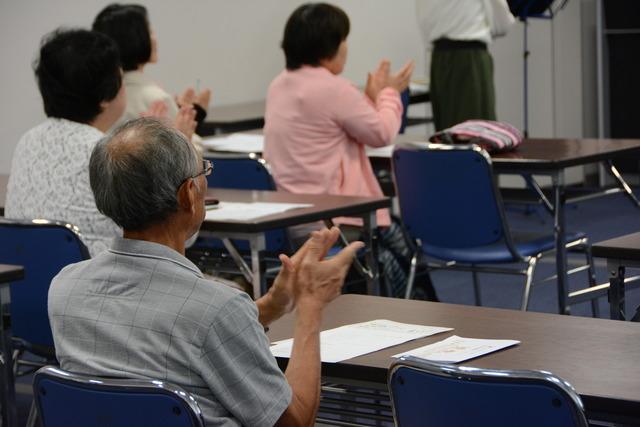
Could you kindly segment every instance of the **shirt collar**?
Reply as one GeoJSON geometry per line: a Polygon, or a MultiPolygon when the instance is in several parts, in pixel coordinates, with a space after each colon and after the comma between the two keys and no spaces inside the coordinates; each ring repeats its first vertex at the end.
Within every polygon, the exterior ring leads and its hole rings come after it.
{"type": "Polygon", "coordinates": [[[123,76],[123,80],[125,84],[148,84],[154,82],[151,78],[143,72],[138,70],[126,71],[123,76]]]}
{"type": "Polygon", "coordinates": [[[171,262],[191,271],[199,278],[203,278],[202,272],[188,259],[168,246],[157,243],[147,241],[131,239],[127,239],[120,237],[115,237],[112,241],[110,252],[117,254],[137,257],[159,259],[171,262]]]}

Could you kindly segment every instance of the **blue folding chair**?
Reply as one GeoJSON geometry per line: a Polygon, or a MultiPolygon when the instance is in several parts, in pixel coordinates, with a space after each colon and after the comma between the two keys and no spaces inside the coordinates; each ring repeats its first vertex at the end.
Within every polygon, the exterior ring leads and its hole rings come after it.
{"type": "MultiPolygon", "coordinates": [[[[205,158],[212,161],[214,168],[212,173],[207,176],[208,187],[215,188],[272,191],[276,191],[276,185],[267,162],[253,153],[245,154],[206,153],[205,158]]],[[[247,241],[231,241],[232,247],[225,245],[218,239],[204,237],[198,239],[190,253],[202,265],[207,258],[216,257],[210,250],[219,251],[225,248],[236,258],[248,253],[250,249],[247,241]],[[196,254],[206,251],[201,256],[196,254]]],[[[279,261],[276,256],[281,253],[291,253],[293,246],[286,231],[282,229],[277,229],[265,233],[266,261],[279,266],[279,261]]],[[[357,258],[353,263],[357,272],[364,277],[372,274],[368,271],[357,258]]],[[[328,256],[332,256],[348,243],[342,234],[340,243],[330,250],[328,256]]],[[[267,271],[268,274],[273,274],[280,269],[276,268],[267,271]]],[[[334,224],[330,221],[325,221],[328,228],[334,224]]],[[[249,277],[245,277],[246,281],[251,281],[249,277]]]]}
{"type": "Polygon", "coordinates": [[[391,365],[388,376],[388,384],[396,427],[426,426],[451,427],[474,425],[498,427],[515,426],[523,427],[554,426],[588,427],[583,405],[575,389],[567,382],[549,372],[522,370],[498,370],[463,367],[432,362],[410,357],[403,357],[391,365]]]}
{"type": "MultiPolygon", "coordinates": [[[[555,250],[554,235],[512,231],[508,227],[501,198],[492,169],[491,160],[487,152],[474,145],[443,145],[418,142],[398,145],[393,154],[393,170],[402,219],[412,237],[416,239],[418,249],[412,260],[407,289],[407,296],[411,293],[417,263],[423,254],[445,262],[438,264],[429,264],[430,268],[463,270],[472,272],[476,305],[481,303],[478,272],[525,275],[526,280],[520,308],[527,310],[535,267],[540,257],[555,250]],[[500,268],[494,264],[525,263],[525,269],[500,268]]],[[[596,286],[590,243],[585,234],[578,232],[566,233],[566,247],[583,250],[586,256],[586,265],[575,269],[569,273],[587,270],[589,286],[596,286]]],[[[597,301],[591,299],[594,317],[598,315],[597,301]]],[[[568,298],[568,304],[572,303],[572,298],[568,298]]]]}
{"type": "Polygon", "coordinates": [[[204,427],[204,422],[202,413],[194,397],[179,387],[162,381],[133,379],[110,379],[74,374],[55,367],[47,366],[37,371],[34,377],[33,388],[39,416],[43,427],[72,426],[96,427],[101,426],[119,427],[138,426],[194,427],[204,427]]]}
{"type": "Polygon", "coordinates": [[[24,279],[11,284],[11,318],[15,352],[14,359],[16,374],[26,374],[43,365],[32,360],[23,360],[22,353],[29,352],[45,359],[47,364],[56,363],[54,345],[47,310],[48,293],[51,281],[58,272],[67,265],[90,258],[88,250],[80,239],[78,229],[73,225],[47,220],[16,220],[0,219],[0,263],[24,265],[26,273],[24,279]],[[20,372],[19,367],[27,367],[27,372],[20,372]]]}
{"type": "MultiPolygon", "coordinates": [[[[275,182],[265,160],[252,153],[247,155],[235,154],[215,154],[208,153],[205,157],[213,162],[214,170],[207,178],[209,188],[215,188],[272,191],[276,190],[275,182]]],[[[267,232],[265,238],[266,252],[273,253],[289,252],[290,248],[290,243],[284,228],[267,232]]],[[[234,241],[234,245],[241,251],[248,251],[249,247],[247,241],[234,241]]],[[[220,243],[212,243],[221,247],[220,243]]]]}
{"type": "MultiPolygon", "coordinates": [[[[208,187],[213,188],[270,191],[277,190],[266,162],[255,154],[244,154],[206,153],[205,158],[213,162],[213,172],[207,177],[208,187]]],[[[187,250],[187,254],[201,269],[238,274],[238,265],[243,265],[239,271],[250,284],[252,280],[250,269],[246,263],[245,258],[250,258],[250,247],[249,242],[242,240],[221,240],[217,238],[207,237],[205,232],[201,232],[199,237],[192,247],[187,250]],[[233,260],[233,267],[229,262],[229,254],[233,260]]],[[[269,264],[279,265],[277,254],[291,252],[291,245],[285,229],[277,229],[265,232],[265,254],[262,258],[269,264]]],[[[276,271],[268,269],[266,274],[272,274],[276,271]]]]}

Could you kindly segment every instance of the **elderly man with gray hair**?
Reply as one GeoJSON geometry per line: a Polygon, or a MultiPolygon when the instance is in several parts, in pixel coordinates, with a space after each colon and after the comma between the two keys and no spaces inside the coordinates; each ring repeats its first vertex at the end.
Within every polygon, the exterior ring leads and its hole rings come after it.
{"type": "Polygon", "coordinates": [[[77,373],[109,377],[149,378],[163,380],[180,385],[196,396],[208,425],[312,425],[318,408],[320,379],[319,332],[323,308],[339,294],[347,271],[362,242],[354,242],[330,260],[323,259],[338,237],[337,229],[317,231],[292,258],[281,254],[282,269],[268,293],[254,303],[247,294],[215,281],[206,280],[196,266],[184,256],[186,240],[198,231],[205,215],[206,176],[212,171],[211,162],[201,159],[182,134],[154,119],[143,118],[126,123],[107,136],[95,148],[90,159],[90,181],[98,209],[123,228],[123,238],[114,239],[111,248],[92,259],[66,267],[53,280],[49,294],[49,315],[58,359],[63,369],[77,373]],[[270,350],[264,327],[294,307],[296,312],[293,349],[286,373],[281,373],[270,350]]]}

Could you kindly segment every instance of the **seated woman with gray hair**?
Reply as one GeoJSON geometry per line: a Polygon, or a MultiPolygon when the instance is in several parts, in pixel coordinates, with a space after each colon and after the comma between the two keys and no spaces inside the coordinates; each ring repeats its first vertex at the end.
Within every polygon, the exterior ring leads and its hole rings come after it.
{"type": "Polygon", "coordinates": [[[92,259],[66,267],[52,281],[49,296],[49,313],[57,356],[62,369],[89,375],[156,379],[179,385],[194,395],[202,410],[207,425],[312,425],[318,406],[320,386],[319,330],[324,307],[340,294],[346,272],[362,242],[354,242],[328,261],[322,259],[338,238],[338,229],[317,231],[293,257],[280,256],[283,266],[268,293],[254,303],[245,293],[205,278],[195,265],[185,257],[185,241],[198,230],[205,216],[206,175],[212,172],[211,162],[203,160],[182,134],[154,119],[143,118],[124,124],[97,144],[90,159],[90,181],[98,209],[123,228],[123,238],[115,238],[110,248],[92,259]],[[295,307],[296,313],[293,350],[286,372],[282,374],[270,350],[264,327],[295,307]]]}

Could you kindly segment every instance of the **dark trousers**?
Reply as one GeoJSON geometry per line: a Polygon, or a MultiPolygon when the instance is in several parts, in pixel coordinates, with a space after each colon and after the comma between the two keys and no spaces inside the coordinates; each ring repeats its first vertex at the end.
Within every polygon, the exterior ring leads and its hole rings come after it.
{"type": "Polygon", "coordinates": [[[434,49],[432,55],[430,75],[430,94],[436,131],[442,130],[469,119],[475,119],[496,120],[495,105],[495,95],[493,79],[493,59],[482,42],[463,42],[447,40],[437,40],[434,44],[434,49]]]}

